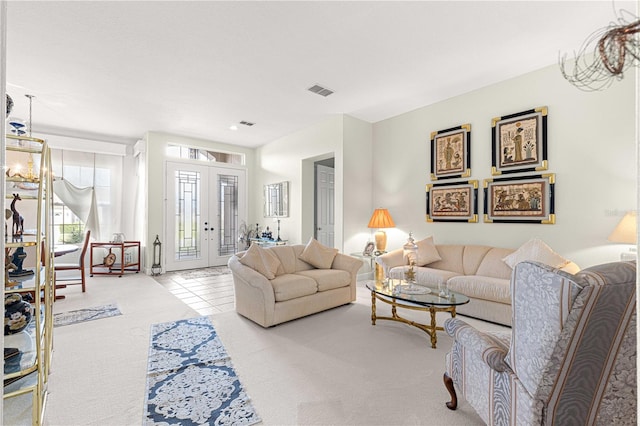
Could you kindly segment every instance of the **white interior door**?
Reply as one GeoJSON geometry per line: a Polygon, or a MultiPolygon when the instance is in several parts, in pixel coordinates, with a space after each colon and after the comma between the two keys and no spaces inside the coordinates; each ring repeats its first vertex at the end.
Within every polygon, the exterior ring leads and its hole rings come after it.
{"type": "Polygon", "coordinates": [[[335,181],[335,173],[333,168],[321,165],[316,165],[316,174],[315,178],[316,184],[316,234],[315,238],[321,243],[329,247],[334,247],[335,207],[334,191],[335,181]]]}
{"type": "Polygon", "coordinates": [[[245,171],[240,169],[185,163],[167,162],[167,197],[166,214],[167,232],[166,271],[199,268],[226,264],[229,257],[237,251],[238,233],[239,222],[246,221],[246,184],[245,171]]]}

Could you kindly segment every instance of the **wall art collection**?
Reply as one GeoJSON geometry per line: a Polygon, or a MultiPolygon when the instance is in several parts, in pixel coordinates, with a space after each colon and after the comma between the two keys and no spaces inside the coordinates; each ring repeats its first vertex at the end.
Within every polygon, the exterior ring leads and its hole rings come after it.
{"type": "MultiPolygon", "coordinates": [[[[548,169],[547,132],[548,108],[545,106],[492,119],[491,150],[491,175],[497,177],[484,179],[483,198],[484,223],[528,223],[555,224],[555,173],[538,173],[548,169]]],[[[430,183],[426,185],[426,221],[431,222],[478,222],[478,180],[430,183]]],[[[431,133],[431,181],[467,178],[471,176],[471,124],[464,124],[459,126],[431,133]]]]}

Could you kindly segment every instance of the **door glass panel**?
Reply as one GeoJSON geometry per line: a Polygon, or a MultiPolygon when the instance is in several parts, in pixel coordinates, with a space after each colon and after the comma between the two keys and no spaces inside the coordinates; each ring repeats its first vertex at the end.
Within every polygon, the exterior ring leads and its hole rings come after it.
{"type": "Polygon", "coordinates": [[[176,231],[175,236],[175,260],[184,260],[200,258],[201,254],[199,225],[200,221],[200,201],[199,196],[200,192],[201,178],[200,173],[191,171],[179,170],[175,172],[176,186],[175,227],[176,231]]]}
{"type": "Polygon", "coordinates": [[[219,232],[219,242],[218,253],[220,256],[231,255],[237,251],[237,235],[238,213],[238,177],[231,175],[220,175],[218,177],[219,208],[219,222],[218,226],[219,232]]]}

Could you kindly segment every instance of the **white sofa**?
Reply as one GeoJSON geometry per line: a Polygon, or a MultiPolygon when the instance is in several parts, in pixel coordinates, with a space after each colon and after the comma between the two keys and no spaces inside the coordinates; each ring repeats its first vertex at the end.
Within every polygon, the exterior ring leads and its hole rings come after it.
{"type": "MultiPolygon", "coordinates": [[[[417,284],[437,289],[444,284],[452,291],[466,295],[471,299],[470,303],[456,307],[457,313],[509,326],[511,325],[512,315],[510,281],[513,266],[523,260],[545,261],[570,273],[576,273],[580,268],[574,263],[564,259],[539,240],[532,239],[517,250],[480,245],[451,245],[433,244],[429,238],[418,242],[418,258],[420,266],[414,266],[417,284]],[[427,250],[429,254],[419,252],[427,250]],[[505,257],[512,265],[505,262],[505,257]]],[[[376,258],[376,262],[382,266],[386,277],[396,279],[404,279],[406,271],[409,267],[401,249],[397,249],[376,258]]]]}
{"type": "Polygon", "coordinates": [[[350,303],[356,299],[356,283],[357,271],[362,265],[361,261],[313,242],[314,250],[309,250],[311,243],[306,245],[279,246],[264,248],[253,245],[245,252],[240,252],[230,258],[228,264],[233,276],[235,292],[235,308],[238,313],[264,327],[268,327],[335,307],[350,303]],[[259,260],[256,264],[242,259],[250,252],[257,253],[268,261],[269,267],[264,270],[264,266],[259,260]],[[273,254],[277,260],[273,261],[273,254]]]}

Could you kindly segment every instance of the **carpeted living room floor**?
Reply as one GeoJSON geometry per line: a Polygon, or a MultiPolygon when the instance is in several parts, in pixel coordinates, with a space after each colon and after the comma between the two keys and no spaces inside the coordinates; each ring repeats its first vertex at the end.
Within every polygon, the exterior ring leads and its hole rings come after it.
{"type": "MultiPolygon", "coordinates": [[[[141,273],[121,277],[88,277],[87,292],[83,294],[77,286],[65,290],[66,299],[55,302],[54,313],[112,303],[117,304],[123,315],[62,327],[55,329],[53,357],[44,425],[138,425],[143,423],[146,372],[151,324],[201,316],[205,309],[215,310],[209,316],[231,358],[236,371],[264,425],[464,425],[483,424],[472,408],[462,400],[457,411],[450,411],[444,406],[449,397],[442,383],[445,355],[451,345],[451,338],[439,332],[437,349],[431,349],[426,333],[404,324],[380,321],[373,327],[370,321],[370,294],[359,282],[357,302],[267,329],[261,327],[236,314],[220,289],[230,282],[231,276],[226,274],[204,277],[176,278],[194,295],[186,296],[175,283],[175,277],[161,276],[158,281],[141,273]],[[197,290],[202,295],[218,292],[221,308],[215,306],[216,298],[198,296],[197,290]],[[203,300],[191,299],[197,310],[189,306],[186,299],[196,296],[203,300]],[[200,304],[206,299],[210,299],[210,308],[200,304]],[[189,281],[195,279],[207,281],[195,284],[189,281]]],[[[470,323],[480,328],[495,330],[501,327],[468,318],[470,323]]]]}

